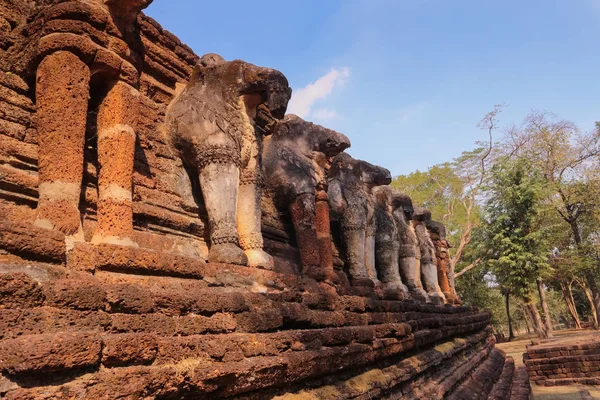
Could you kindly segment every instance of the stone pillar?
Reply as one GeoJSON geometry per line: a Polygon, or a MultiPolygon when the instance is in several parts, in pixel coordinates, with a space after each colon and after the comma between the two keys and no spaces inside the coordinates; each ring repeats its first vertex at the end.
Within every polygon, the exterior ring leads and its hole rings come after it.
{"type": "Polygon", "coordinates": [[[97,147],[99,168],[98,185],[98,198],[97,211],[98,225],[92,243],[110,243],[124,245],[135,245],[133,239],[132,181],[136,136],[133,126],[138,113],[139,101],[139,92],[132,87],[122,82],[117,82],[110,90],[99,107],[97,119],[97,130],[98,142],[97,147]]]}
{"type": "Polygon", "coordinates": [[[372,202],[372,196],[370,195],[369,202],[367,209],[367,222],[365,234],[365,244],[364,253],[365,251],[364,260],[365,268],[369,277],[376,285],[380,284],[375,263],[376,259],[375,254],[375,248],[376,242],[375,238],[376,230],[374,216],[374,208],[372,202]]]}
{"type": "Polygon", "coordinates": [[[331,234],[329,201],[327,193],[325,190],[317,190],[316,195],[316,232],[320,258],[320,267],[323,279],[333,278],[333,252],[331,234]]]}
{"type": "Polygon", "coordinates": [[[45,57],[38,67],[36,89],[37,119],[39,147],[39,200],[35,225],[40,227],[59,230],[68,235],[80,234],[83,241],[79,206],[84,158],[84,147],[89,91],[90,70],[76,55],[65,51],[60,51],[45,57]]]}
{"type": "Polygon", "coordinates": [[[444,260],[445,258],[446,272],[445,270],[447,280],[452,298],[455,304],[462,304],[462,303],[456,291],[454,277],[454,273],[453,269],[450,264],[450,258],[448,249],[452,246],[450,244],[445,238],[442,242],[445,250],[445,255],[444,260]]]}
{"type": "Polygon", "coordinates": [[[319,242],[317,234],[315,195],[307,193],[297,196],[295,200],[290,204],[289,209],[296,234],[297,243],[299,248],[303,274],[315,278],[324,278],[320,276],[321,264],[319,242]]]}
{"type": "Polygon", "coordinates": [[[434,241],[436,248],[437,267],[438,281],[441,289],[444,294],[448,300],[453,300],[453,297],[449,283],[447,275],[447,250],[442,244],[440,239],[434,241]]]}

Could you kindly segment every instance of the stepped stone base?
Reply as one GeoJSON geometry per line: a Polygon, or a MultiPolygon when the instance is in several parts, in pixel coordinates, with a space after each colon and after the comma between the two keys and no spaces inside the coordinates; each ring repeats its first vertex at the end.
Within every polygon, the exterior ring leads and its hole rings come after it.
{"type": "Polygon", "coordinates": [[[275,259],[274,271],[205,262],[208,254],[206,210],[192,180],[198,177],[186,170],[164,133],[167,108],[189,80],[200,57],[152,19],[140,14],[137,21],[139,27],[138,60],[104,11],[107,4],[125,1],[42,0],[28,1],[0,0],[0,399],[304,399],[527,399],[527,373],[515,372],[513,363],[494,347],[489,314],[459,305],[438,306],[411,301],[386,299],[380,286],[351,286],[342,259],[334,256],[335,274],[325,283],[301,277],[300,256],[289,216],[276,208],[267,192],[262,199],[262,230],[265,250],[275,259]],[[46,56],[60,50],[71,52],[94,71],[89,97],[97,100],[115,78],[137,89],[140,98],[132,128],[136,135],[133,163],[131,210],[126,213],[132,220],[131,247],[89,244],[102,220],[98,207],[99,169],[97,116],[95,104],[87,116],[83,157],[79,211],[83,225],[76,242],[59,232],[35,226],[40,200],[40,153],[49,150],[38,122],[40,115],[36,97],[37,67],[46,56]]]}
{"type": "Polygon", "coordinates": [[[509,399],[512,379],[511,361],[494,347],[494,338],[488,327],[490,315],[469,307],[433,305],[355,295],[342,279],[324,284],[294,275],[224,264],[209,264],[200,259],[113,245],[77,244],[66,256],[65,264],[30,262],[9,254],[0,257],[0,396],[11,399],[100,398],[242,398],[247,399],[454,398],[486,398],[509,399]]]}
{"type": "Polygon", "coordinates": [[[534,343],[527,348],[524,358],[531,381],[539,385],[550,386],[580,384],[589,385],[600,385],[600,334],[596,332],[587,332],[572,338],[559,338],[534,343]]]}

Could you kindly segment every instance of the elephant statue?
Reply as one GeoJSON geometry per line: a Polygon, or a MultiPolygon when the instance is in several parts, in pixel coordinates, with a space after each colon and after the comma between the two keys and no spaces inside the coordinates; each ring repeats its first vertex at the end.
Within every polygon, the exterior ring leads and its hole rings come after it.
{"type": "Polygon", "coordinates": [[[422,280],[425,289],[432,303],[437,304],[444,304],[446,299],[438,282],[437,260],[436,256],[435,247],[427,229],[426,223],[431,220],[431,212],[423,208],[419,207],[415,208],[412,220],[419,245],[421,255],[420,262],[422,280]]]}
{"type": "Polygon", "coordinates": [[[440,222],[431,220],[427,220],[426,225],[431,239],[435,247],[437,260],[438,282],[447,300],[452,303],[457,304],[460,302],[456,293],[451,276],[453,277],[453,273],[449,257],[448,250],[450,246],[446,238],[446,227],[440,222]]]}
{"type": "Polygon", "coordinates": [[[329,225],[329,209],[327,199],[327,170],[332,159],[351,145],[349,139],[340,133],[306,121],[295,115],[287,115],[277,127],[275,133],[264,140],[263,167],[266,188],[272,193],[276,206],[283,210],[289,210],[292,220],[300,253],[303,274],[323,281],[333,275],[333,255],[329,225]]]}
{"type": "Polygon", "coordinates": [[[420,262],[420,250],[415,231],[411,224],[414,211],[413,203],[410,197],[399,192],[394,198],[393,203],[393,214],[397,225],[399,248],[399,268],[401,277],[403,282],[407,287],[411,298],[421,302],[428,302],[429,298],[423,288],[421,281],[420,262]]]}
{"type": "Polygon", "coordinates": [[[385,297],[409,298],[409,292],[407,286],[403,284],[401,278],[399,270],[399,259],[400,243],[398,237],[398,228],[396,220],[394,216],[394,205],[398,206],[402,201],[402,194],[388,185],[373,188],[373,194],[375,202],[375,260],[378,276],[383,286],[385,297]]]}
{"type": "Polygon", "coordinates": [[[358,286],[379,284],[375,263],[375,236],[374,201],[372,193],[373,187],[391,184],[391,174],[389,170],[352,157],[344,152],[334,158],[329,175],[329,185],[328,192],[332,213],[340,218],[342,231],[342,238],[345,246],[346,258],[349,268],[349,273],[353,284],[358,286]]]}
{"type": "Polygon", "coordinates": [[[208,216],[210,247],[208,261],[252,266],[268,269],[273,269],[273,259],[264,251],[261,230],[261,194],[262,180],[261,165],[263,135],[269,135],[277,124],[277,120],[283,118],[291,95],[291,90],[285,77],[282,73],[273,69],[256,66],[240,60],[226,61],[220,55],[208,54],[201,58],[184,90],[171,104],[167,112],[167,132],[170,140],[188,170],[195,171],[199,174],[200,187],[208,216]]]}

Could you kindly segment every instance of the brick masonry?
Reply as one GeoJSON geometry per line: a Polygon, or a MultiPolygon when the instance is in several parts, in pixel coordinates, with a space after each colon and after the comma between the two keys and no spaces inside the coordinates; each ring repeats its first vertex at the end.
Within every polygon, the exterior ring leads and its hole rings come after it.
{"type": "MultiPolygon", "coordinates": [[[[437,306],[411,301],[384,300],[375,287],[351,287],[338,257],[334,260],[335,274],[327,283],[300,276],[299,254],[290,231],[289,218],[276,212],[270,197],[262,198],[264,248],[275,257],[275,271],[206,262],[205,215],[202,203],[194,200],[188,175],[169,146],[162,129],[167,107],[189,78],[199,56],[148,16],[138,17],[143,58],[136,60],[105,14],[90,1],[48,0],[24,1],[0,0],[0,397],[5,399],[138,398],[338,399],[404,398],[421,399],[526,399],[527,375],[514,370],[514,364],[494,347],[489,314],[473,308],[455,305],[437,306]],[[133,129],[137,137],[134,151],[132,196],[108,186],[101,190],[122,195],[123,221],[133,220],[134,231],[120,232],[126,226],[106,224],[98,214],[99,145],[109,153],[115,148],[99,144],[95,124],[85,124],[81,211],[85,243],[66,245],[64,233],[34,225],[40,195],[40,162],[57,154],[39,154],[38,106],[36,102],[36,72],[42,58],[55,53],[48,61],[65,63],[78,70],[63,79],[81,75],[86,79],[90,68],[90,100],[105,88],[93,78],[106,75],[139,91],[139,102],[134,118],[118,114],[119,135],[133,129]],[[106,236],[122,232],[139,246],[88,243],[97,232],[106,236]]],[[[73,198],[65,199],[64,214],[49,216],[67,232],[77,228],[77,220],[71,219],[73,198]]],[[[65,170],[51,176],[78,181],[77,170],[65,170]]],[[[48,82],[44,107],[53,107],[52,82],[48,82]]],[[[64,121],[84,130],[81,118],[64,121]]],[[[65,133],[60,125],[50,135],[65,133]]],[[[99,117],[88,111],[87,120],[99,117]]],[[[129,169],[132,160],[121,160],[129,169]]]]}
{"type": "Polygon", "coordinates": [[[549,386],[578,384],[591,385],[596,385],[600,383],[600,335],[596,333],[587,333],[563,340],[557,339],[538,342],[534,342],[528,346],[527,351],[524,355],[524,359],[531,382],[540,385],[549,386]]]}

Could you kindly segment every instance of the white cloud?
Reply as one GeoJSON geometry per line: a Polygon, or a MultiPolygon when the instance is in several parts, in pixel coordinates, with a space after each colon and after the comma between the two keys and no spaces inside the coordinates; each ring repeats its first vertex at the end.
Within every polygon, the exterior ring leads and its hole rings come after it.
{"type": "Polygon", "coordinates": [[[340,87],[350,75],[350,71],[348,67],[344,67],[339,69],[332,69],[326,74],[315,81],[300,89],[296,89],[293,93],[293,95],[288,107],[288,112],[299,116],[305,118],[311,115],[311,108],[316,101],[323,99],[330,95],[335,87],[340,87]]]}
{"type": "Polygon", "coordinates": [[[340,117],[340,115],[334,110],[323,108],[321,109],[317,109],[311,112],[311,116],[316,120],[327,121],[334,119],[336,119],[340,117]]]}

